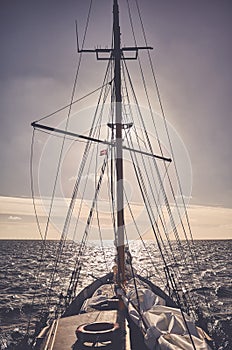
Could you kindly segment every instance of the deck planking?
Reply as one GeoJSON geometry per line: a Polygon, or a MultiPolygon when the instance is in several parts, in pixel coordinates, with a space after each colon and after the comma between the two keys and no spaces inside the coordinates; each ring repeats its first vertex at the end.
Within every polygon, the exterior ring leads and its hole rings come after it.
{"type": "Polygon", "coordinates": [[[77,328],[81,325],[86,323],[101,322],[108,322],[115,323],[117,320],[117,310],[110,310],[108,311],[97,311],[58,319],[54,325],[48,338],[44,349],[49,350],[72,350],[74,345],[77,340],[75,332],[77,328]]]}

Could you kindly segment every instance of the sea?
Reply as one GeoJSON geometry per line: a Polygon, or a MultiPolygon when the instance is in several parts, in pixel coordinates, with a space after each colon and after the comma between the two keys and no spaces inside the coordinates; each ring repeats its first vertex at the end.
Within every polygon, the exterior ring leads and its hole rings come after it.
{"type": "MultiPolygon", "coordinates": [[[[47,291],[50,285],[50,280],[56,258],[56,253],[60,243],[56,241],[47,241],[45,250],[41,241],[19,240],[0,240],[0,330],[0,349],[15,349],[18,342],[27,332],[31,332],[37,316],[41,313],[48,295],[47,291]]],[[[215,340],[215,350],[232,350],[232,240],[203,240],[194,242],[195,250],[198,260],[198,266],[199,274],[193,273],[192,277],[193,283],[196,278],[195,293],[199,295],[207,295],[207,306],[210,311],[212,322],[212,334],[215,340]],[[201,287],[196,281],[201,278],[201,287]]],[[[96,278],[105,274],[106,269],[110,270],[113,264],[114,254],[113,246],[108,241],[103,247],[93,242],[88,245],[82,267],[78,288],[81,289],[96,278]]],[[[51,299],[50,308],[54,308],[60,296],[67,288],[75,259],[76,253],[80,247],[78,243],[67,242],[64,248],[64,253],[60,258],[60,263],[56,267],[57,272],[53,277],[53,283],[50,292],[51,299]]],[[[137,242],[132,243],[132,252],[136,257],[136,268],[138,273],[153,276],[158,272],[152,273],[152,266],[143,246],[137,242]]],[[[148,242],[149,256],[153,255],[156,260],[157,250],[154,242],[148,242]]],[[[159,265],[158,256],[155,265],[159,265]]]]}

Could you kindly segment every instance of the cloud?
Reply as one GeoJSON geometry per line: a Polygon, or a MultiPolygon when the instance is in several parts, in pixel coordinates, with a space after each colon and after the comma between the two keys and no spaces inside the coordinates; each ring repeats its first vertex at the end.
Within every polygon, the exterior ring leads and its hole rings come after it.
{"type": "MultiPolygon", "coordinates": [[[[33,206],[31,198],[7,197],[0,196],[0,214],[3,218],[0,221],[0,238],[9,239],[23,238],[40,239],[37,229],[35,219],[35,215],[33,211],[33,206]],[[17,230],[14,228],[17,222],[17,230]]],[[[230,208],[195,205],[189,205],[188,212],[194,240],[195,239],[231,239],[232,235],[232,209],[230,208]]],[[[70,199],[60,199],[57,201],[53,216],[54,222],[59,226],[61,220],[64,216],[67,210],[67,206],[70,199]]],[[[102,228],[106,228],[110,225],[111,219],[110,210],[105,201],[98,202],[98,208],[100,212],[100,217],[102,228]]],[[[44,206],[49,205],[50,199],[44,199],[43,204],[40,199],[36,199],[40,221],[43,229],[46,222],[46,216],[44,206]]],[[[138,203],[131,203],[131,207],[135,216],[141,225],[141,229],[145,228],[143,218],[146,222],[146,217],[139,214],[143,212],[143,206],[138,203]]],[[[85,200],[80,216],[83,228],[86,222],[92,202],[85,200]]],[[[56,239],[60,236],[55,226],[51,232],[49,238],[56,239]]],[[[128,225],[130,225],[131,219],[130,215],[127,209],[125,211],[125,218],[128,225]]],[[[153,235],[148,231],[144,239],[152,239],[153,235]]],[[[74,212],[78,212],[79,201],[76,202],[77,207],[74,212]]],[[[99,224],[93,219],[93,226],[99,224]]]]}
{"type": "Polygon", "coordinates": [[[17,220],[22,220],[22,218],[17,216],[12,216],[12,215],[8,217],[8,220],[19,221],[17,220]]]}
{"type": "Polygon", "coordinates": [[[183,194],[184,195],[175,195],[175,198],[178,200],[179,199],[183,200],[181,199],[188,200],[192,199],[192,196],[191,195],[187,195],[187,196],[183,194]]]}
{"type": "Polygon", "coordinates": [[[72,176],[67,180],[71,182],[76,180],[76,177],[74,176],[72,176]]]}

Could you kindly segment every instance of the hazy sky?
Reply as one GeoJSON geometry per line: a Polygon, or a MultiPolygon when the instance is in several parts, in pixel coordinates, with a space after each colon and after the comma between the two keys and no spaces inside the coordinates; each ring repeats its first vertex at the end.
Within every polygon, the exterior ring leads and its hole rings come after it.
{"type": "MultiPolygon", "coordinates": [[[[149,43],[154,48],[153,53],[155,60],[159,83],[167,118],[173,124],[183,140],[189,152],[193,171],[193,183],[192,204],[200,205],[232,208],[232,165],[231,161],[232,139],[231,135],[232,127],[231,108],[232,86],[231,72],[232,52],[232,2],[228,0],[141,0],[141,9],[149,43]]],[[[29,175],[29,167],[30,145],[32,129],[30,123],[41,116],[69,103],[76,64],[75,19],[77,19],[81,38],[83,30],[89,2],[77,0],[19,0],[2,0],[0,14],[0,40],[1,44],[0,67],[0,155],[1,172],[0,196],[30,196],[29,175]]],[[[85,47],[110,45],[112,16],[111,0],[94,0],[91,24],[85,47]]],[[[122,42],[128,45],[133,45],[132,36],[127,23],[129,18],[125,15],[126,1],[120,0],[122,18],[121,27],[123,33],[122,42]]],[[[87,67],[83,91],[90,91],[89,82],[95,81],[102,70],[96,69],[95,74],[89,72],[87,67]]]]}

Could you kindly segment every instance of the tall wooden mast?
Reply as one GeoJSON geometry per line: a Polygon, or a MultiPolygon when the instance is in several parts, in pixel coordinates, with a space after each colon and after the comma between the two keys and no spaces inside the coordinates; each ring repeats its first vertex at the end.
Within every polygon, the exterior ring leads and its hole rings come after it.
{"type": "Polygon", "coordinates": [[[116,240],[118,260],[118,281],[121,285],[125,280],[125,256],[124,229],[124,211],[123,188],[123,161],[122,138],[122,107],[121,84],[121,44],[120,35],[121,37],[119,22],[119,13],[118,4],[117,0],[114,0],[113,11],[113,46],[114,68],[114,76],[115,98],[115,117],[116,139],[116,174],[117,184],[116,188],[117,194],[117,227],[116,240]]]}
{"type": "Polygon", "coordinates": [[[118,0],[113,0],[113,47],[104,49],[100,48],[92,49],[79,49],[78,39],[77,37],[78,53],[95,53],[98,60],[114,60],[114,77],[115,99],[115,118],[114,125],[110,124],[116,131],[116,139],[113,143],[102,140],[98,140],[88,136],[76,134],[65,130],[54,128],[34,122],[31,124],[35,128],[42,129],[73,136],[79,138],[110,145],[112,146],[116,146],[116,169],[117,183],[116,187],[117,197],[117,223],[116,242],[118,261],[118,283],[122,286],[125,281],[125,253],[124,230],[124,211],[123,188],[123,149],[170,161],[169,159],[138,150],[131,149],[122,145],[122,132],[124,125],[122,122],[122,106],[121,83],[121,60],[137,60],[139,50],[149,50],[153,48],[148,46],[121,47],[119,17],[119,13],[118,0]],[[124,53],[130,53],[130,57],[126,57],[124,53]],[[109,57],[105,56],[108,52],[109,57]]]}

